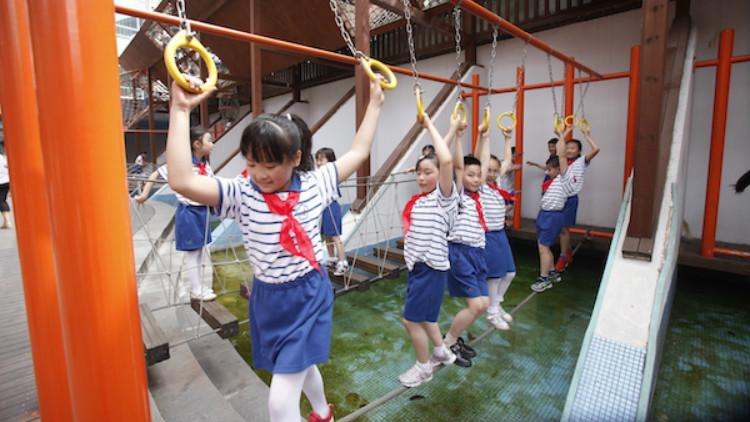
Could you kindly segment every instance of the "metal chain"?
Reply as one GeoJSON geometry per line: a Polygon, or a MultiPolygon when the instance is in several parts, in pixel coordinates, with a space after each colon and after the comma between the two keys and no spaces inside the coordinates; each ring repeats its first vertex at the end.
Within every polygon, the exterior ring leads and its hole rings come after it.
{"type": "MultiPolygon", "coordinates": [[[[578,116],[580,111],[580,117],[585,118],[584,100],[589,87],[590,81],[590,74],[588,79],[585,84],[585,87],[581,87],[581,85],[579,82],[579,103],[576,110],[576,115],[578,116]]],[[[581,77],[581,71],[579,68],[578,72],[579,80],[581,77]]]]}
{"type": "Polygon", "coordinates": [[[189,20],[187,19],[185,3],[185,0],[177,0],[176,3],[177,12],[180,19],[180,27],[186,31],[189,36],[193,35],[189,20]]]}
{"type": "MultiPolygon", "coordinates": [[[[460,78],[460,68],[462,63],[461,56],[461,9],[459,6],[460,2],[455,5],[453,11],[455,34],[455,47],[456,55],[455,59],[456,63],[456,69],[455,74],[460,78]]],[[[462,101],[461,93],[461,89],[457,89],[458,102],[462,101]]]]}
{"type": "Polygon", "coordinates": [[[335,18],[335,22],[340,31],[341,35],[352,54],[356,58],[360,58],[366,56],[356,48],[350,34],[347,29],[339,9],[337,0],[329,0],[329,5],[331,10],[334,14],[335,18]]]}
{"type": "Polygon", "coordinates": [[[552,70],[551,59],[550,54],[547,54],[547,58],[548,68],[550,83],[552,84],[551,89],[553,101],[554,114],[557,116],[562,116],[558,111],[558,104],[556,94],[556,89],[554,85],[554,78],[552,70]]]}
{"type": "MultiPolygon", "coordinates": [[[[527,39],[524,45],[522,56],[520,68],[525,78],[525,68],[527,56],[528,47],[529,43],[527,39]]],[[[513,108],[512,109],[514,113],[517,111],[518,100],[520,93],[521,87],[518,78],[516,81],[517,88],[516,89],[513,108]]]]}
{"type": "Polygon", "coordinates": [[[410,57],[410,62],[412,70],[412,75],[414,79],[414,86],[415,94],[417,89],[421,90],[421,86],[419,82],[418,73],[416,68],[417,64],[413,35],[413,29],[411,19],[412,18],[410,0],[403,0],[404,11],[404,15],[406,22],[406,27],[408,46],[410,57]]]}
{"type": "Polygon", "coordinates": [[[488,88],[490,91],[486,97],[486,107],[490,107],[491,90],[493,89],[494,77],[494,72],[496,57],[496,53],[498,33],[498,26],[493,26],[492,40],[490,57],[491,59],[490,66],[488,70],[488,88]]]}

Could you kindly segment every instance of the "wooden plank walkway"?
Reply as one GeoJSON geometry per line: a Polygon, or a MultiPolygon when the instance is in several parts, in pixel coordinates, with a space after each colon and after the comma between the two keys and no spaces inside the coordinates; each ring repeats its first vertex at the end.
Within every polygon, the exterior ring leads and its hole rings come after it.
{"type": "Polygon", "coordinates": [[[27,421],[38,420],[38,406],[29,339],[23,290],[14,230],[0,230],[0,289],[3,293],[0,297],[0,336],[1,340],[0,345],[0,421],[27,421]]]}

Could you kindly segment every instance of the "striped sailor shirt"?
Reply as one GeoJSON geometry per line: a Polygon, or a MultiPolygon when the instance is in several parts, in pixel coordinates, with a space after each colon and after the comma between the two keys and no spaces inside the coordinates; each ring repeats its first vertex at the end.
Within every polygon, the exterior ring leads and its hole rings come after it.
{"type": "Polygon", "coordinates": [[[415,202],[411,212],[411,224],[404,240],[405,258],[407,266],[411,272],[417,262],[422,262],[436,270],[445,271],[449,269],[447,236],[456,216],[458,204],[458,197],[457,190],[454,184],[450,196],[444,196],[438,187],[429,194],[419,199],[415,202]]]}

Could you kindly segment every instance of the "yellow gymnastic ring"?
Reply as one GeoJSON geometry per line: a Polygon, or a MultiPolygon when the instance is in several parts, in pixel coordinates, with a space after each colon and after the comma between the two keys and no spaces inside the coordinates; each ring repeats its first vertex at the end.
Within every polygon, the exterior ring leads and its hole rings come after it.
{"type": "Polygon", "coordinates": [[[587,119],[583,117],[579,119],[579,123],[578,126],[581,131],[586,132],[590,132],[591,128],[591,126],[587,119]]]}
{"type": "Polygon", "coordinates": [[[214,87],[217,81],[217,68],[211,56],[199,40],[194,36],[188,36],[187,31],[181,30],[172,37],[164,51],[164,59],[165,65],[169,74],[177,83],[181,87],[188,92],[199,93],[204,92],[214,87]],[[177,48],[188,48],[197,52],[206,65],[208,77],[199,90],[192,89],[187,79],[178,68],[175,59],[177,48]]]}
{"type": "Polygon", "coordinates": [[[561,118],[556,114],[554,116],[553,125],[556,132],[561,132],[565,130],[565,124],[563,119],[561,118]]]}
{"type": "Polygon", "coordinates": [[[460,114],[461,119],[464,124],[467,122],[467,114],[466,109],[462,101],[457,101],[456,105],[454,106],[453,113],[452,115],[453,119],[458,119],[460,114]]]}
{"type": "Polygon", "coordinates": [[[503,113],[499,114],[496,122],[499,128],[504,131],[513,130],[516,126],[517,121],[516,120],[516,116],[514,111],[508,111],[503,113]],[[502,124],[502,120],[505,116],[511,119],[511,125],[506,127],[502,124]]]}
{"type": "Polygon", "coordinates": [[[489,124],[491,117],[490,113],[490,109],[489,107],[485,107],[483,116],[482,121],[482,126],[483,124],[486,129],[489,129],[489,124]]]}
{"type": "Polygon", "coordinates": [[[424,107],[421,88],[417,86],[415,89],[416,102],[417,110],[417,121],[421,123],[423,119],[424,111],[424,107]]]}
{"type": "Polygon", "coordinates": [[[379,80],[379,78],[373,70],[374,69],[384,75],[386,79],[386,81],[380,80],[380,84],[381,88],[390,90],[396,88],[397,84],[397,79],[391,69],[381,62],[375,59],[362,57],[360,62],[365,72],[371,80],[379,80]]]}
{"type": "Polygon", "coordinates": [[[569,127],[578,126],[579,124],[579,120],[577,116],[573,114],[566,116],[563,121],[565,126],[565,127],[569,127]]]}

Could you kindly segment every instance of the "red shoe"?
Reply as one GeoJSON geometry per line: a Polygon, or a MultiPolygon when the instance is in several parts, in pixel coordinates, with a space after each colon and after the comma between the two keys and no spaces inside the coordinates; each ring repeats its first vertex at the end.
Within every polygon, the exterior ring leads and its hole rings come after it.
{"type": "Polygon", "coordinates": [[[555,270],[559,273],[561,273],[565,271],[569,264],[569,262],[565,255],[561,255],[555,265],[555,270]]]}
{"type": "Polygon", "coordinates": [[[333,422],[333,412],[334,406],[331,404],[329,404],[329,415],[327,418],[323,418],[318,414],[314,411],[311,412],[308,418],[308,422],[333,422]]]}

